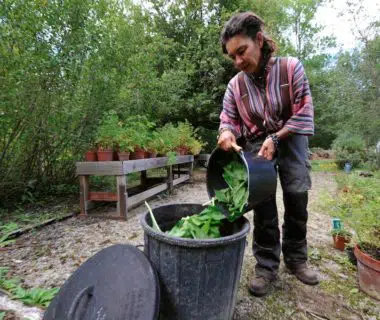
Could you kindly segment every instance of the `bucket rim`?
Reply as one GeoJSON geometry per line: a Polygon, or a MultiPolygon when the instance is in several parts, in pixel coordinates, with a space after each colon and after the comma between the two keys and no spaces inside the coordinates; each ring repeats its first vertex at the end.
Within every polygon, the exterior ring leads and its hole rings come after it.
{"type": "MultiPolygon", "coordinates": [[[[173,245],[196,248],[203,247],[211,247],[224,245],[236,242],[246,237],[250,229],[250,224],[248,219],[243,216],[240,217],[244,222],[242,227],[240,231],[229,236],[211,239],[193,239],[169,236],[165,233],[158,232],[148,225],[146,219],[150,216],[149,212],[145,212],[140,219],[140,223],[144,231],[150,236],[160,241],[173,245]]],[[[202,205],[197,203],[181,203],[181,205],[202,205]]],[[[174,203],[166,205],[160,207],[179,205],[174,203]]]]}

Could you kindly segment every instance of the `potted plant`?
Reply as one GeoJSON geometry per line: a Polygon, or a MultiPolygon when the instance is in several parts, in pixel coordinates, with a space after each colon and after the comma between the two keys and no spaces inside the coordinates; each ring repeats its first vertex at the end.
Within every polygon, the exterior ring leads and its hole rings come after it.
{"type": "Polygon", "coordinates": [[[380,246],[369,243],[363,242],[356,245],[354,249],[354,253],[357,259],[359,283],[360,288],[369,295],[374,298],[380,300],[380,246]]]}
{"type": "Polygon", "coordinates": [[[151,129],[155,126],[154,122],[149,121],[146,116],[131,116],[126,120],[124,125],[127,131],[128,131],[128,135],[131,141],[133,141],[133,152],[131,152],[130,159],[141,159],[145,158],[147,150],[147,144],[149,140],[150,134],[151,129]]]}
{"type": "Polygon", "coordinates": [[[156,131],[154,131],[149,138],[147,145],[148,156],[149,158],[153,158],[157,157],[158,153],[158,151],[162,145],[163,143],[163,142],[160,138],[159,133],[156,131]]]}
{"type": "Polygon", "coordinates": [[[91,143],[88,148],[88,151],[86,151],[85,156],[85,161],[97,161],[97,147],[95,143],[91,143]]]}
{"type": "Polygon", "coordinates": [[[334,247],[339,250],[344,251],[345,245],[345,244],[350,242],[351,241],[352,233],[347,230],[343,228],[339,229],[335,229],[331,231],[332,237],[333,235],[334,247]]]}
{"type": "Polygon", "coordinates": [[[133,144],[130,138],[126,132],[119,137],[118,142],[119,149],[118,154],[118,159],[121,161],[126,161],[130,159],[130,154],[133,150],[133,144]]]}
{"type": "Polygon", "coordinates": [[[97,155],[99,161],[113,161],[113,150],[117,141],[117,139],[120,133],[121,124],[117,115],[115,111],[110,111],[104,116],[100,125],[98,129],[96,142],[98,146],[97,155]]]}

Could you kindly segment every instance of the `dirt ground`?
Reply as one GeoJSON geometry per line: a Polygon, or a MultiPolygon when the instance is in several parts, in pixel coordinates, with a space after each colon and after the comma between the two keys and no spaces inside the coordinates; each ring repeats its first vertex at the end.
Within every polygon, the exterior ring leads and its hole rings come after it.
{"type": "MultiPolygon", "coordinates": [[[[251,251],[252,233],[250,233],[246,249],[234,320],[271,319],[361,319],[376,320],[380,312],[379,303],[357,290],[356,268],[349,264],[345,254],[333,249],[330,235],[331,217],[317,209],[321,194],[334,192],[336,187],[333,174],[316,172],[312,174],[313,186],[309,196],[309,218],[308,227],[309,263],[319,274],[321,282],[317,287],[306,286],[298,281],[281,266],[279,277],[270,295],[264,298],[257,298],[250,295],[246,288],[254,268],[255,261],[251,251]]],[[[143,244],[143,232],[138,221],[146,211],[145,206],[140,206],[130,211],[130,219],[124,222],[94,218],[80,219],[76,217],[50,225],[32,233],[25,234],[19,238],[15,249],[0,253],[0,265],[9,267],[13,275],[22,278],[26,287],[59,287],[83,262],[103,248],[118,243],[126,243],[136,245],[143,244]]],[[[172,195],[162,195],[148,201],[152,207],[173,203],[203,203],[208,201],[203,170],[195,171],[194,182],[177,187],[172,195]]],[[[278,187],[278,206],[281,219],[283,211],[281,191],[278,187]]],[[[252,222],[253,212],[245,215],[252,222]]]]}

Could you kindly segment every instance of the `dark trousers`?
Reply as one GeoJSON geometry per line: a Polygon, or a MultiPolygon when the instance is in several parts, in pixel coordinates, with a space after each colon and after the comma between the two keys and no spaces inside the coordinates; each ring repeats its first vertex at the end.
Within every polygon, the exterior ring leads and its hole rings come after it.
{"type": "MultiPolygon", "coordinates": [[[[307,213],[308,194],[311,184],[307,152],[308,146],[308,141],[306,136],[294,135],[281,142],[280,150],[277,156],[278,169],[281,183],[283,189],[284,213],[282,248],[285,264],[292,269],[307,262],[307,242],[306,240],[308,211],[307,213]]],[[[254,226],[253,253],[257,261],[256,268],[256,274],[275,278],[279,267],[281,250],[280,237],[280,233],[278,223],[278,212],[274,195],[270,199],[255,206],[254,211],[254,226]]],[[[245,150],[257,153],[263,141],[258,140],[254,143],[247,143],[245,150]]]]}
{"type": "MultiPolygon", "coordinates": [[[[280,231],[278,225],[278,213],[274,196],[271,199],[258,205],[254,209],[254,229],[253,252],[257,261],[256,268],[256,274],[267,276],[273,278],[276,276],[279,266],[281,249],[280,238],[280,231]]],[[[283,192],[285,210],[282,236],[282,248],[285,264],[290,268],[295,268],[300,265],[304,264],[307,260],[307,244],[306,237],[307,229],[306,227],[308,215],[307,209],[308,197],[308,192],[298,193],[291,193],[283,192]]]]}

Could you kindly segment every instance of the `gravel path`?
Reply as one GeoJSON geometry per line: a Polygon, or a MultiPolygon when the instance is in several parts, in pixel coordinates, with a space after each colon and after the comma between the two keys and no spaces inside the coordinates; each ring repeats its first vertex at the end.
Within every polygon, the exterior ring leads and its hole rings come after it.
{"type": "MultiPolygon", "coordinates": [[[[17,242],[19,248],[0,254],[0,265],[9,267],[13,275],[22,278],[26,287],[54,287],[61,286],[64,282],[82,263],[101,249],[116,243],[143,244],[143,232],[139,222],[140,217],[146,212],[145,206],[139,206],[130,212],[130,219],[125,222],[106,220],[91,217],[86,219],[73,218],[48,226],[37,232],[27,234],[19,238],[17,242]]],[[[330,308],[334,319],[360,319],[353,313],[345,313],[339,314],[334,303],[329,307],[325,295],[319,287],[309,287],[300,284],[281,267],[280,274],[280,279],[276,285],[276,289],[280,294],[279,301],[286,298],[286,294],[292,294],[293,298],[284,302],[293,312],[309,308],[313,303],[320,304],[322,309],[330,308]],[[341,318],[342,314],[349,318],[341,318]],[[280,296],[285,293],[285,297],[280,296]]],[[[313,187],[309,195],[309,204],[308,241],[310,247],[331,247],[331,239],[329,235],[330,223],[330,217],[323,213],[318,211],[317,202],[318,197],[321,192],[334,192],[336,185],[332,174],[324,173],[312,173],[313,187]]],[[[277,319],[275,314],[271,315],[270,306],[276,294],[264,299],[255,298],[249,295],[246,287],[254,265],[254,259],[251,252],[251,233],[248,240],[249,244],[246,249],[237,305],[234,319],[277,319]]],[[[154,207],[172,203],[205,203],[208,199],[204,178],[204,172],[197,171],[195,175],[195,182],[177,187],[171,196],[162,195],[149,201],[150,205],[154,207]]],[[[279,187],[278,194],[278,207],[281,219],[283,211],[281,191],[279,187]]],[[[245,216],[252,222],[252,211],[245,216]]],[[[289,319],[305,319],[291,315],[289,319]]],[[[326,275],[320,273],[321,278],[325,279],[326,275]]]]}

